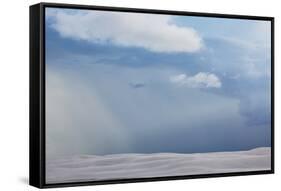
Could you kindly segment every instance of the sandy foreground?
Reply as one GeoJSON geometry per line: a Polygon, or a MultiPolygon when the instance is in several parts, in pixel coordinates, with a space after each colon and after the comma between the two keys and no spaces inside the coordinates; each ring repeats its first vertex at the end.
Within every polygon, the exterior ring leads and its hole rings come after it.
{"type": "Polygon", "coordinates": [[[144,154],[118,154],[98,156],[96,155],[86,155],[54,160],[47,160],[46,165],[46,183],[60,183],[86,181],[108,180],[115,179],[137,178],[154,177],[159,177],[183,175],[208,174],[213,173],[236,172],[250,171],[265,170],[269,170],[271,165],[271,147],[261,147],[247,151],[225,152],[200,153],[190,154],[166,153],[144,154]]]}

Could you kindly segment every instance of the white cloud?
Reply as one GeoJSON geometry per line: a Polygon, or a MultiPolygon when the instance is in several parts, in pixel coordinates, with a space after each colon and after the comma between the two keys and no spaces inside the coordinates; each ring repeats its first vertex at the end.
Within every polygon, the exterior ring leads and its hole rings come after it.
{"type": "Polygon", "coordinates": [[[220,88],[222,84],[220,80],[215,74],[209,73],[200,72],[193,76],[188,76],[185,74],[181,74],[173,76],[170,77],[170,81],[173,83],[183,86],[185,86],[195,88],[220,88]]]}
{"type": "Polygon", "coordinates": [[[202,40],[198,33],[192,28],[188,27],[180,27],[174,24],[173,25],[172,16],[164,15],[129,13],[93,11],[81,11],[77,12],[61,11],[56,11],[48,8],[46,16],[51,20],[51,25],[62,37],[88,41],[88,42],[99,43],[111,43],[119,46],[132,47],[139,47],[147,49],[154,52],[195,52],[201,49],[203,45],[202,40]]]}

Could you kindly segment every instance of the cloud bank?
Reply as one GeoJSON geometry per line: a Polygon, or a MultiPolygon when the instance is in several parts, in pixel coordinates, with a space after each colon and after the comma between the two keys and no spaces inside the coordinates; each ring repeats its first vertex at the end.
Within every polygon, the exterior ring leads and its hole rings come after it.
{"type": "Polygon", "coordinates": [[[193,76],[188,76],[185,74],[181,74],[173,76],[170,77],[170,81],[173,83],[183,86],[185,86],[193,88],[219,88],[223,85],[222,84],[220,80],[215,74],[209,73],[200,72],[193,76]]]}
{"type": "Polygon", "coordinates": [[[118,46],[144,48],[150,51],[157,52],[167,52],[165,53],[181,52],[190,53],[195,52],[201,49],[203,45],[202,39],[194,29],[189,27],[180,27],[174,24],[173,25],[172,17],[167,15],[159,15],[145,14],[112,12],[94,11],[81,11],[77,12],[59,11],[54,9],[48,10],[47,8],[47,18],[52,22],[51,26],[63,37],[78,40],[84,40],[93,43],[111,43],[118,46]]]}

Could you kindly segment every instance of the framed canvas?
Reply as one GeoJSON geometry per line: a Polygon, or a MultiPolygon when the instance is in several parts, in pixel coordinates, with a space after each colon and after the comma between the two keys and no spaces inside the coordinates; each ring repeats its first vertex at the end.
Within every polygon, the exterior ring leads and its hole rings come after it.
{"type": "Polygon", "coordinates": [[[30,7],[30,184],[40,188],[168,180],[262,174],[274,173],[274,18],[268,17],[140,9],[61,4],[41,3],[30,7]]]}

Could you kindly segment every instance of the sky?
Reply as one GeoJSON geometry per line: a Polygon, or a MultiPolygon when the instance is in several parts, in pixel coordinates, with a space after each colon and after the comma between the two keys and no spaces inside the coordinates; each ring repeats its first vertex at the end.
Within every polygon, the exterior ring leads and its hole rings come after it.
{"type": "Polygon", "coordinates": [[[123,153],[160,153],[164,152],[187,153],[248,150],[258,147],[270,146],[271,112],[270,77],[271,65],[270,22],[240,19],[217,18],[186,16],[177,16],[136,13],[97,11],[89,10],[46,8],[46,148],[47,158],[88,154],[101,155],[123,153]]]}

